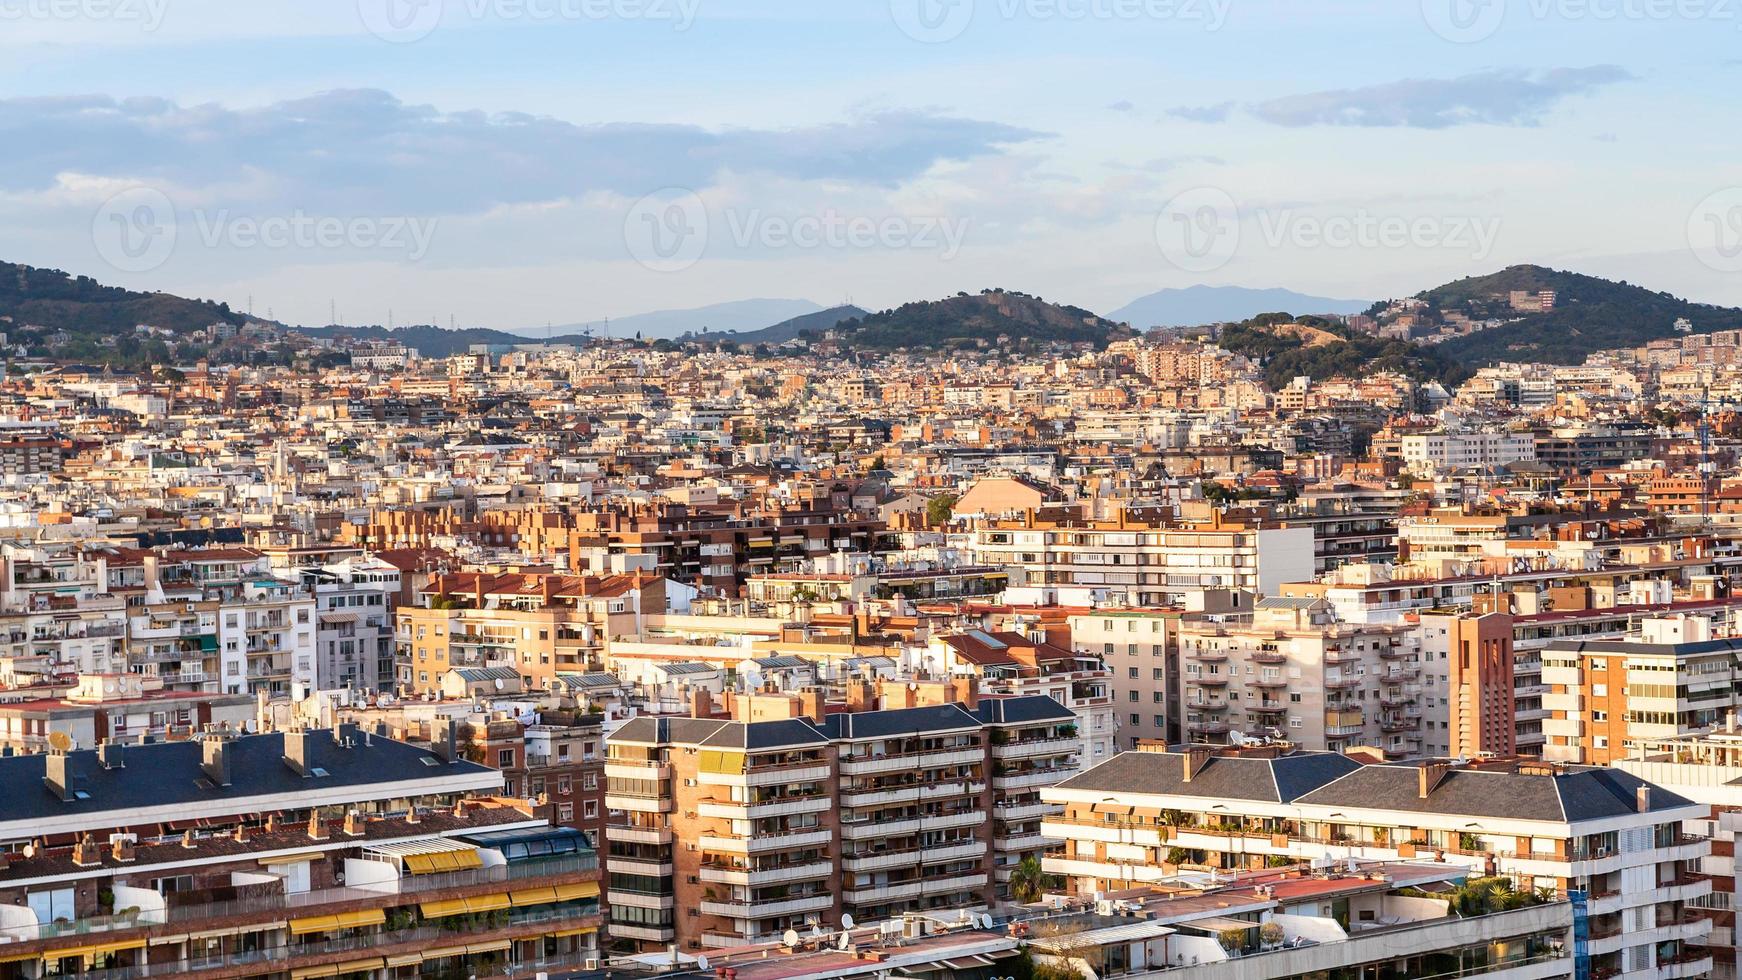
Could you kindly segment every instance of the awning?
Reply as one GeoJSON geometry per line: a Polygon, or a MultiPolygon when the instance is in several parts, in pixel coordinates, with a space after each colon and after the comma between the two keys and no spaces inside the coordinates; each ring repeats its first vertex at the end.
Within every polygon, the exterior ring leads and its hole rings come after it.
{"type": "Polygon", "coordinates": [[[419,908],[423,919],[431,919],[463,914],[492,911],[509,908],[511,903],[509,897],[505,892],[458,899],[420,903],[419,908]]]}
{"type": "Polygon", "coordinates": [[[538,888],[517,890],[509,893],[510,900],[513,906],[518,907],[553,903],[560,901],[554,888],[547,886],[538,888]]]}
{"type": "Polygon", "coordinates": [[[598,932],[598,927],[594,926],[584,927],[566,929],[550,933],[550,938],[563,938],[567,937],[594,934],[598,932]]]}
{"type": "Polygon", "coordinates": [[[466,946],[446,947],[426,951],[421,954],[421,960],[426,962],[431,960],[463,956],[467,953],[466,946]]]}
{"type": "Polygon", "coordinates": [[[446,850],[419,854],[408,854],[404,856],[405,868],[415,875],[430,874],[482,868],[482,858],[476,850],[446,850]]]}
{"type": "Polygon", "coordinates": [[[599,884],[595,881],[589,881],[554,886],[557,901],[571,901],[581,899],[598,897],[600,893],[599,884]]]}
{"type": "Polygon", "coordinates": [[[994,965],[997,961],[987,956],[975,955],[970,957],[951,959],[943,961],[942,967],[958,972],[970,970],[980,967],[994,965]]]}
{"type": "Polygon", "coordinates": [[[61,950],[55,950],[42,954],[44,959],[53,960],[76,957],[93,957],[118,952],[143,948],[147,945],[145,939],[138,939],[88,945],[61,950]]]}
{"type": "Polygon", "coordinates": [[[358,972],[379,970],[384,966],[385,962],[380,956],[371,958],[293,970],[291,974],[293,980],[310,980],[310,978],[320,978],[338,976],[358,972]]]}
{"type": "Polygon", "coordinates": [[[465,951],[469,955],[477,955],[510,950],[512,946],[512,940],[501,940],[480,944],[468,944],[465,951]]]}
{"type": "Polygon", "coordinates": [[[424,953],[411,953],[386,957],[385,965],[390,968],[420,964],[424,958],[424,953]]]}
{"type": "Polygon", "coordinates": [[[289,923],[289,929],[292,935],[299,936],[328,931],[338,928],[338,919],[336,915],[319,916],[291,919],[289,923]]]}
{"type": "Polygon", "coordinates": [[[305,852],[293,854],[269,856],[260,858],[258,863],[264,866],[270,866],[313,862],[321,859],[326,856],[319,852],[305,852]]]}
{"type": "Polygon", "coordinates": [[[40,960],[43,955],[39,952],[31,952],[27,953],[20,953],[0,954],[0,964],[5,964],[21,962],[27,962],[40,960]]]}

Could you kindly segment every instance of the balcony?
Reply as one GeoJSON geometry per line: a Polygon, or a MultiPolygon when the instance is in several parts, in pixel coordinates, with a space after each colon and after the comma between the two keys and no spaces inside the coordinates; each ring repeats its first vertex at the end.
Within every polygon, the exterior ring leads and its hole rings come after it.
{"type": "Polygon", "coordinates": [[[736,820],[768,818],[826,812],[834,807],[834,801],[825,794],[779,798],[758,802],[723,800],[704,800],[699,803],[697,812],[700,817],[736,820]]]}
{"type": "Polygon", "coordinates": [[[1017,772],[1001,775],[995,774],[992,779],[992,785],[997,790],[1004,791],[1051,786],[1076,773],[1076,768],[1067,768],[1045,769],[1017,772]]]}
{"type": "Polygon", "coordinates": [[[752,837],[726,837],[709,834],[702,834],[697,842],[702,849],[727,853],[761,853],[827,846],[832,842],[833,834],[827,827],[772,834],[758,834],[752,837]]]}
{"type": "Polygon", "coordinates": [[[1080,750],[1083,744],[1081,739],[1073,736],[1022,740],[1001,744],[993,744],[992,753],[994,758],[1003,760],[1014,759],[1025,759],[1043,756],[1072,754],[1080,750]]]}
{"type": "Polygon", "coordinates": [[[850,872],[870,872],[899,867],[909,867],[955,860],[969,860],[981,858],[988,851],[985,842],[976,840],[942,847],[920,848],[905,848],[893,850],[875,850],[854,853],[843,857],[843,868],[850,872]]]}
{"type": "Polygon", "coordinates": [[[768,886],[800,881],[828,878],[834,874],[834,864],[826,859],[799,864],[756,869],[730,864],[704,864],[700,867],[698,875],[701,881],[748,887],[768,886]]]}
{"type": "Polygon", "coordinates": [[[699,903],[699,909],[702,914],[749,920],[791,915],[828,910],[833,906],[833,897],[827,893],[773,901],[705,900],[699,903]]]}
{"type": "Polygon", "coordinates": [[[841,834],[844,839],[858,841],[880,838],[913,835],[923,830],[938,830],[977,826],[987,821],[986,811],[976,809],[956,813],[927,816],[922,819],[916,816],[889,821],[885,820],[847,820],[842,823],[841,834]]]}
{"type": "Polygon", "coordinates": [[[1054,815],[1063,812],[1063,804],[1051,803],[1037,800],[1032,802],[1009,804],[1001,804],[994,807],[992,815],[995,819],[1004,822],[1014,822],[1054,815]]]}
{"type": "Polygon", "coordinates": [[[625,825],[608,824],[604,827],[606,840],[628,843],[663,845],[670,845],[674,839],[673,832],[667,828],[649,828],[625,825]]]}
{"type": "Polygon", "coordinates": [[[839,764],[842,775],[866,775],[946,766],[969,765],[982,761],[984,757],[983,749],[976,747],[944,749],[870,757],[841,757],[839,764]]]}
{"type": "Polygon", "coordinates": [[[1278,651],[1266,650],[1256,650],[1251,653],[1249,658],[1252,662],[1258,664],[1279,665],[1288,663],[1287,655],[1278,651]]]}

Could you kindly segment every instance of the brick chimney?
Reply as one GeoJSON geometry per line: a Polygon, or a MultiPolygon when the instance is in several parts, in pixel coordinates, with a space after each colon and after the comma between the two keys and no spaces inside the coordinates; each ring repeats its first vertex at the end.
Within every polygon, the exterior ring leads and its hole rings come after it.
{"type": "Polygon", "coordinates": [[[312,813],[308,826],[308,835],[311,840],[322,841],[329,839],[330,834],[323,819],[318,812],[312,813]]]}
{"type": "Polygon", "coordinates": [[[184,849],[192,850],[197,848],[197,838],[193,829],[187,829],[183,835],[181,845],[184,849]]]}
{"type": "Polygon", "coordinates": [[[1431,793],[1455,767],[1451,763],[1443,762],[1435,762],[1418,767],[1418,795],[1420,799],[1427,799],[1431,793]]]}
{"type": "Polygon", "coordinates": [[[102,862],[101,852],[92,835],[87,833],[74,846],[72,856],[73,863],[80,867],[91,867],[100,866],[102,862]]]}
{"type": "Polygon", "coordinates": [[[1651,788],[1649,785],[1641,785],[1636,790],[1636,810],[1640,813],[1648,813],[1651,808],[1651,798],[1650,800],[1651,788]]]}
{"type": "Polygon", "coordinates": [[[124,836],[116,838],[112,846],[112,855],[115,861],[122,863],[129,863],[136,859],[135,846],[132,840],[124,836]]]}
{"type": "Polygon", "coordinates": [[[297,729],[282,734],[283,760],[289,768],[303,778],[308,778],[312,767],[312,735],[305,730],[297,729]]]}
{"type": "Polygon", "coordinates": [[[1183,769],[1182,782],[1190,782],[1207,764],[1214,755],[1214,750],[1207,748],[1194,746],[1186,749],[1182,754],[1183,769]]]}
{"type": "Polygon", "coordinates": [[[812,687],[802,690],[799,694],[800,707],[804,715],[820,725],[824,719],[824,700],[823,693],[820,689],[812,687]]]}
{"type": "Polygon", "coordinates": [[[349,810],[346,815],[343,827],[343,831],[346,835],[354,837],[363,836],[365,832],[365,820],[362,813],[357,810],[349,810]]]}

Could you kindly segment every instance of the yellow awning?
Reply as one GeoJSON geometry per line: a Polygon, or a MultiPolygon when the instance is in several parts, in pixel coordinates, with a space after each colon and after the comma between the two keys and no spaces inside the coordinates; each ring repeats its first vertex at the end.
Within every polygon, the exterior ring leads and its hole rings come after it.
{"type": "Polygon", "coordinates": [[[415,875],[439,873],[480,868],[482,864],[481,855],[475,850],[452,850],[406,855],[404,859],[407,870],[415,875]]]}
{"type": "Polygon", "coordinates": [[[327,931],[339,928],[339,916],[331,915],[309,917],[292,919],[289,923],[289,929],[292,935],[298,936],[327,931]]]}
{"type": "Polygon", "coordinates": [[[385,965],[390,968],[420,964],[424,958],[424,953],[412,953],[386,957],[385,965]]]}
{"type": "Polygon", "coordinates": [[[482,944],[468,944],[465,951],[469,955],[475,955],[509,950],[513,944],[510,940],[501,940],[482,944]]]}
{"type": "Polygon", "coordinates": [[[555,932],[549,934],[551,938],[561,938],[575,936],[595,934],[599,931],[597,926],[584,927],[567,929],[555,932]]]}
{"type": "Polygon", "coordinates": [[[335,917],[338,928],[358,928],[384,925],[386,921],[384,909],[376,908],[337,914],[335,917]]]}
{"type": "Polygon", "coordinates": [[[547,886],[545,887],[518,890],[511,892],[509,896],[512,904],[517,907],[552,903],[559,900],[554,888],[547,886]]]}
{"type": "Polygon", "coordinates": [[[505,893],[495,893],[451,900],[421,903],[419,907],[423,918],[430,919],[462,914],[485,912],[510,908],[510,897],[505,893]]]}
{"type": "Polygon", "coordinates": [[[554,886],[558,901],[569,901],[587,898],[595,898],[599,896],[600,892],[599,884],[595,881],[589,881],[554,886]]]}
{"type": "MultiPolygon", "coordinates": [[[[380,970],[386,962],[380,956],[371,958],[321,966],[296,969],[291,972],[292,980],[311,980],[317,978],[333,977],[358,972],[380,970]]],[[[413,958],[412,962],[418,962],[418,958],[413,958]]]]}
{"type": "Polygon", "coordinates": [[[422,961],[467,955],[466,946],[440,948],[426,951],[422,955],[422,961]]]}
{"type": "Polygon", "coordinates": [[[75,957],[91,957],[124,951],[144,948],[147,942],[143,939],[94,944],[61,950],[55,950],[42,954],[44,959],[53,960],[75,957]]]}
{"type": "Polygon", "coordinates": [[[32,952],[28,953],[22,953],[0,954],[0,964],[5,964],[40,960],[43,954],[39,952],[32,952]]]}

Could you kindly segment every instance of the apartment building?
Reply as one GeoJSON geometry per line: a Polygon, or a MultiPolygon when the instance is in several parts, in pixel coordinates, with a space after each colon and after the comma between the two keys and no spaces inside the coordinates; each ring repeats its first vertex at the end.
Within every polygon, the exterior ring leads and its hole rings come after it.
{"type": "MultiPolygon", "coordinates": [[[[1445,720],[1450,726],[1446,739],[1432,751],[1441,755],[1470,758],[1493,757],[1507,758],[1518,754],[1521,715],[1534,709],[1538,722],[1545,713],[1540,708],[1520,703],[1521,689],[1530,697],[1531,688],[1518,685],[1518,658],[1514,649],[1514,618],[1504,613],[1476,614],[1431,613],[1420,616],[1420,640],[1423,659],[1430,664],[1443,664],[1446,687],[1440,691],[1436,721],[1445,720]]],[[[1534,694],[1536,706],[1540,706],[1540,694],[1534,694]]]]}
{"type": "Polygon", "coordinates": [[[978,562],[1010,567],[1010,585],[1029,601],[1087,605],[1111,603],[1133,606],[1163,606],[1181,603],[1189,592],[1206,589],[1240,589],[1266,594],[1278,592],[1283,583],[1314,578],[1314,540],[1311,528],[1232,523],[1216,519],[1199,523],[1171,523],[1132,518],[1123,512],[1119,520],[1099,521],[1026,515],[1019,519],[991,521],[976,530],[973,545],[978,562]]]}
{"type": "Polygon", "coordinates": [[[1683,821],[1683,832],[1711,839],[1711,853],[1702,861],[1701,870],[1711,881],[1712,894],[1689,901],[1695,913],[1711,921],[1711,930],[1704,941],[1714,957],[1712,977],[1728,980],[1737,976],[1737,946],[1735,913],[1737,906],[1737,845],[1742,834],[1742,737],[1732,716],[1722,727],[1709,732],[1629,741],[1625,755],[1610,763],[1617,768],[1701,804],[1707,810],[1699,818],[1683,821]]]}
{"type": "Polygon", "coordinates": [[[1031,625],[1025,632],[973,630],[933,637],[928,648],[938,654],[944,674],[976,676],[982,694],[1009,696],[1044,695],[1068,707],[1077,717],[1077,727],[1083,743],[1081,757],[1086,767],[1117,752],[1117,709],[1111,693],[1112,675],[1100,656],[1073,651],[1070,646],[1051,643],[1045,630],[1031,625]]]}
{"type": "Polygon", "coordinates": [[[0,800],[0,838],[9,842],[0,876],[0,976],[9,980],[47,976],[225,978],[371,977],[377,980],[578,970],[598,964],[598,874],[596,857],[575,832],[554,829],[520,809],[471,798],[500,791],[501,775],[453,757],[451,744],[437,754],[342,725],[335,729],[236,737],[213,731],[194,740],[136,745],[109,742],[94,750],[0,757],[0,781],[14,790],[0,800]]]}
{"type": "Polygon", "coordinates": [[[278,580],[251,581],[239,598],[222,601],[217,612],[217,640],[221,675],[218,688],[229,693],[265,694],[275,697],[288,697],[295,690],[312,691],[317,683],[316,654],[316,602],[313,596],[278,580]]]}
{"type": "Polygon", "coordinates": [[[1249,616],[1182,620],[1179,630],[1183,722],[1188,738],[1196,742],[1228,743],[1234,733],[1279,738],[1311,748],[1339,752],[1362,746],[1381,748],[1393,758],[1445,753],[1448,734],[1440,699],[1447,695],[1445,661],[1425,661],[1419,631],[1409,627],[1354,624],[1339,621],[1326,601],[1309,597],[1278,596],[1260,599],[1249,616]]]}
{"type": "MultiPolygon", "coordinates": [[[[1178,740],[1179,730],[1178,658],[1175,645],[1182,613],[1179,609],[1116,609],[1072,612],[1068,619],[1071,646],[1079,656],[1093,657],[1105,665],[1113,719],[1117,727],[1115,750],[1134,748],[1139,742],[1178,740]]],[[[1101,755],[1086,754],[1087,766],[1099,761],[1101,755]]]]}
{"type": "Polygon", "coordinates": [[[1627,742],[1671,737],[1706,730],[1723,723],[1742,703],[1737,684],[1742,677],[1737,655],[1742,652],[1742,637],[1715,637],[1709,617],[1686,615],[1642,620],[1637,633],[1620,640],[1555,641],[1542,650],[1544,693],[1543,704],[1550,716],[1542,722],[1546,738],[1543,759],[1605,766],[1626,755],[1627,742]]]}
{"type": "Polygon", "coordinates": [[[1042,832],[1065,842],[1046,859],[1047,870],[1067,878],[1075,892],[1114,891],[1168,880],[1187,870],[1253,868],[1276,862],[1406,861],[1427,859],[1511,880],[1516,890],[1583,901],[1588,921],[1587,962],[1592,976],[1695,977],[1712,970],[1711,952],[1701,945],[1711,925],[1689,906],[1710,896],[1712,883],[1699,872],[1712,844],[1682,833],[1682,822],[1703,817],[1708,808],[1618,769],[1514,761],[1475,765],[1430,761],[1365,765],[1347,756],[1272,745],[1258,750],[1127,751],[1042,793],[1045,800],[1065,806],[1064,814],[1044,821],[1042,832]]]}
{"type": "Polygon", "coordinates": [[[1430,476],[1472,469],[1492,470],[1515,463],[1535,461],[1536,455],[1536,439],[1530,432],[1430,432],[1404,434],[1400,440],[1401,457],[1406,467],[1416,473],[1430,476]]]}
{"type": "Polygon", "coordinates": [[[970,679],[928,685],[852,686],[846,706],[824,705],[820,691],[785,694],[760,693],[731,699],[732,719],[636,717],[610,736],[605,770],[611,930],[613,937],[659,950],[672,942],[686,949],[720,948],[776,938],[786,929],[839,928],[843,912],[868,922],[904,911],[983,908],[1000,897],[1016,864],[1046,849],[1039,822],[1050,810],[1040,791],[1076,771],[1080,742],[1074,714],[1048,697],[979,698],[970,679]]]}
{"type": "Polygon", "coordinates": [[[370,692],[392,692],[396,682],[393,607],[401,586],[401,571],[386,562],[364,558],[302,571],[304,584],[314,593],[318,617],[316,643],[316,685],[321,689],[346,688],[370,692]]]}
{"type": "Polygon", "coordinates": [[[400,607],[395,611],[399,689],[416,694],[437,691],[443,674],[455,667],[511,667],[528,689],[547,689],[559,673],[581,673],[599,666],[607,637],[639,634],[645,615],[666,612],[666,580],[640,573],[603,577],[554,575],[546,572],[468,572],[435,577],[420,593],[418,607],[400,607]]]}
{"type": "Polygon", "coordinates": [[[255,699],[245,695],[192,693],[166,690],[154,679],[138,674],[82,674],[63,694],[46,693],[0,702],[0,748],[22,753],[46,751],[55,741],[89,748],[108,740],[163,740],[171,737],[184,738],[207,726],[242,728],[256,719],[255,699]]]}

